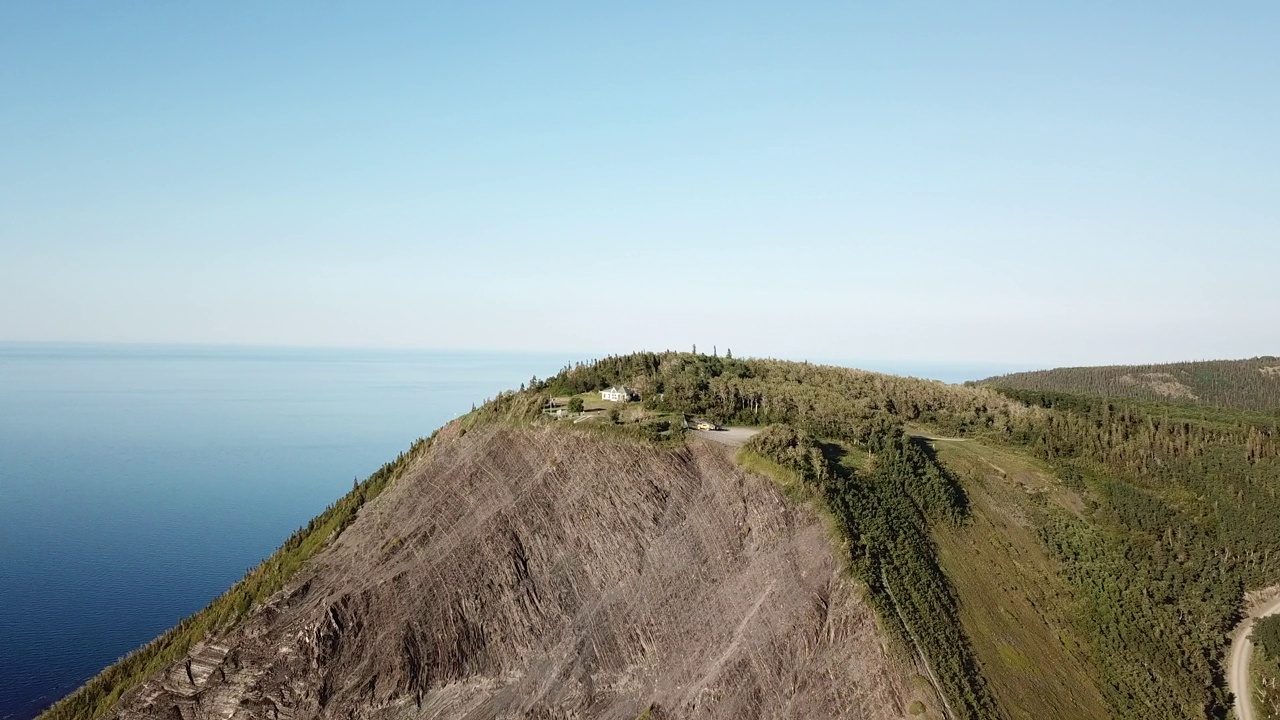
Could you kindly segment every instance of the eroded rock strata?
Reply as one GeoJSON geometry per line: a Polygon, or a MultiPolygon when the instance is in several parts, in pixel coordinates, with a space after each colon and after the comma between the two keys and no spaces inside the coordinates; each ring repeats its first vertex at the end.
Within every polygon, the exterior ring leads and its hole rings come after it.
{"type": "Polygon", "coordinates": [[[341,718],[635,718],[648,710],[653,718],[901,718],[909,694],[876,629],[874,618],[841,568],[838,548],[814,512],[788,504],[770,480],[738,470],[725,449],[693,441],[681,450],[664,450],[577,432],[489,427],[465,433],[456,425],[444,428],[428,456],[378,498],[280,594],[229,636],[199,646],[185,659],[126,695],[114,714],[121,719],[187,720],[341,718]]]}

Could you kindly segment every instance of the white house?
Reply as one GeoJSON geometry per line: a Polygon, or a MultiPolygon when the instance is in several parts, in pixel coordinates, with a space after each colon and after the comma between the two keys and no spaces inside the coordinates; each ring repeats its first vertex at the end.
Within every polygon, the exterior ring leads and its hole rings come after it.
{"type": "Polygon", "coordinates": [[[601,391],[601,396],[602,400],[614,402],[629,402],[634,395],[632,391],[624,386],[617,386],[601,391]]]}

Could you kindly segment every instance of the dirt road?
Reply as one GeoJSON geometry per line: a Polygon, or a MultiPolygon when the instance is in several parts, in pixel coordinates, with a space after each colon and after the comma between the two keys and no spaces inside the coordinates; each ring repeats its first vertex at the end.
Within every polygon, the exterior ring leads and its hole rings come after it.
{"type": "Polygon", "coordinates": [[[1252,609],[1236,630],[1227,663],[1227,676],[1229,688],[1235,698],[1235,714],[1237,720],[1254,720],[1250,679],[1250,665],[1253,645],[1249,637],[1255,619],[1278,613],[1280,613],[1280,595],[1257,607],[1252,609]]]}
{"type": "Polygon", "coordinates": [[[708,431],[694,430],[694,434],[715,442],[733,447],[740,447],[760,430],[742,427],[729,427],[719,430],[712,430],[708,431]]]}

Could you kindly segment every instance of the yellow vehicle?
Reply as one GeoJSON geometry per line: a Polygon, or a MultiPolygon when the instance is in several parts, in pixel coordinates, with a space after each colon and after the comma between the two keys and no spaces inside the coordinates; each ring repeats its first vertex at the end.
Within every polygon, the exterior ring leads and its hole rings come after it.
{"type": "Polygon", "coordinates": [[[714,424],[704,421],[699,421],[695,426],[696,429],[706,431],[714,430],[717,428],[714,424]]]}

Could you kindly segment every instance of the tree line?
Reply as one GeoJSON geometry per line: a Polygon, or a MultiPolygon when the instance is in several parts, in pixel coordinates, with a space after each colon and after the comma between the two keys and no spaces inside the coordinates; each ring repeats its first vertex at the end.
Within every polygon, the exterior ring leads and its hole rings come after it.
{"type": "Polygon", "coordinates": [[[1050,370],[1003,375],[983,380],[984,384],[1015,390],[1043,390],[1099,396],[1211,406],[1280,413],[1280,358],[1266,356],[1244,360],[1187,362],[1155,365],[1060,368],[1050,370]]]}
{"type": "Polygon", "coordinates": [[[810,432],[787,425],[771,425],[753,437],[744,448],[788,469],[821,492],[829,508],[839,520],[850,545],[851,569],[869,590],[868,599],[886,627],[904,646],[918,650],[955,717],[978,720],[999,717],[994,701],[988,693],[970,643],[961,626],[956,596],[939,563],[929,527],[936,522],[962,523],[967,513],[967,501],[957,481],[933,459],[922,445],[895,427],[873,435],[865,445],[875,456],[871,471],[859,470],[842,461],[845,452],[840,443],[820,442],[810,432]]]}

